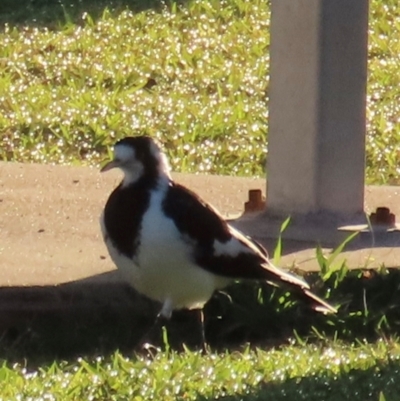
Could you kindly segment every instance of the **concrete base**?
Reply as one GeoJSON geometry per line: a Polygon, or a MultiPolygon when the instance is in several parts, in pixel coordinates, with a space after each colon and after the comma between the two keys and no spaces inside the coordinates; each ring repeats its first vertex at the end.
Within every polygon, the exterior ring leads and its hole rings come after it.
{"type": "MultiPolygon", "coordinates": [[[[398,226],[391,228],[380,227],[371,230],[367,224],[348,226],[339,226],[326,224],[323,220],[317,219],[311,224],[305,219],[292,221],[282,234],[282,256],[279,262],[279,266],[299,268],[303,270],[311,271],[320,270],[316,256],[316,247],[319,245],[327,256],[354,233],[359,233],[345,247],[343,252],[336,258],[335,263],[341,264],[345,261],[348,268],[378,268],[382,266],[391,267],[400,267],[400,230],[398,226]]],[[[267,248],[272,258],[283,220],[261,213],[246,216],[230,221],[232,225],[245,232],[249,233],[267,248]]]]}
{"type": "MultiPolygon", "coordinates": [[[[291,216],[289,224],[282,234],[283,239],[293,241],[320,244],[326,247],[335,247],[347,238],[353,231],[349,228],[343,231],[342,227],[367,227],[367,220],[364,214],[349,216],[349,219],[339,218],[330,214],[311,214],[291,216]]],[[[251,232],[254,237],[262,238],[277,239],[281,233],[281,227],[286,218],[276,216],[267,212],[263,212],[244,215],[238,219],[230,221],[233,225],[243,231],[251,232]]]]}
{"type": "Polygon", "coordinates": [[[254,237],[266,239],[277,239],[280,235],[285,240],[302,243],[318,244],[325,247],[334,248],[338,246],[354,233],[358,234],[349,244],[349,248],[356,249],[362,247],[371,248],[376,247],[389,246],[393,247],[400,246],[400,225],[371,224],[367,214],[361,214],[353,216],[347,220],[341,218],[336,219],[335,216],[319,214],[320,215],[307,215],[291,218],[289,223],[285,230],[281,232],[282,225],[286,219],[283,219],[264,212],[244,215],[238,219],[230,220],[231,224],[242,231],[251,232],[254,237]]]}
{"type": "Polygon", "coordinates": [[[350,215],[346,218],[327,213],[301,215],[292,217],[290,223],[282,234],[281,227],[286,218],[271,214],[268,210],[257,213],[246,214],[236,219],[231,220],[231,224],[237,228],[252,235],[265,245],[272,255],[277,239],[281,233],[283,241],[283,256],[280,263],[285,266],[296,266],[305,270],[319,270],[315,249],[317,245],[321,246],[327,255],[354,233],[359,233],[346,246],[344,252],[337,258],[337,262],[341,263],[345,260],[349,268],[378,268],[384,265],[388,267],[395,267],[400,266],[400,225],[371,224],[369,216],[376,208],[384,206],[389,208],[392,214],[399,216],[400,210],[400,188],[385,186],[367,186],[365,190],[365,198],[364,207],[367,213],[362,213],[350,215]]]}

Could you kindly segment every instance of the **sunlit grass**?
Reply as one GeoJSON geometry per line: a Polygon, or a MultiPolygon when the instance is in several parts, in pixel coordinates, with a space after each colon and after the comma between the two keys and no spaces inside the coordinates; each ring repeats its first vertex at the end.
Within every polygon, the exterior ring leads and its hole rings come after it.
{"type": "Polygon", "coordinates": [[[370,182],[400,184],[400,154],[399,150],[400,134],[400,85],[399,67],[400,63],[400,9],[397,1],[393,0],[388,1],[374,0],[371,4],[369,38],[369,62],[367,122],[368,135],[367,140],[367,177],[370,182]]]}
{"type": "MultiPolygon", "coordinates": [[[[222,0],[193,1],[167,4],[129,0],[96,4],[90,1],[69,0],[61,4],[44,0],[34,5],[27,1],[25,13],[6,1],[4,14],[0,14],[0,20],[5,24],[0,36],[0,133],[2,141],[0,157],[6,160],[64,163],[96,164],[105,157],[106,147],[122,136],[147,133],[161,139],[167,148],[174,169],[178,171],[247,175],[262,175],[266,158],[267,120],[268,116],[269,30],[269,1],[222,0]],[[107,3],[110,10],[103,9],[107,3]]],[[[399,166],[400,108],[399,104],[400,76],[398,72],[400,48],[400,10],[396,0],[371,0],[369,60],[367,162],[367,181],[397,183],[399,166]]]]}
{"type": "Polygon", "coordinates": [[[378,400],[380,392],[384,392],[387,400],[395,400],[400,391],[400,383],[398,379],[400,372],[400,343],[379,342],[373,346],[336,344],[323,346],[293,345],[267,351],[245,349],[240,352],[204,355],[187,351],[183,353],[159,353],[152,357],[128,357],[116,352],[113,356],[56,363],[50,365],[32,369],[19,364],[10,367],[4,364],[0,369],[0,399],[5,400],[103,400],[209,400],[221,398],[225,400],[305,400],[309,401],[334,400],[378,400]]]}
{"type": "Polygon", "coordinates": [[[187,6],[164,6],[161,11],[148,10],[141,13],[126,11],[116,14],[105,12],[96,23],[85,12],[79,25],[67,25],[55,31],[40,27],[13,28],[9,24],[0,38],[1,45],[0,55],[3,66],[0,77],[3,93],[0,102],[2,113],[0,124],[4,145],[0,151],[3,158],[14,160],[31,160],[39,162],[75,162],[97,163],[104,155],[106,146],[112,144],[117,137],[146,133],[157,137],[163,141],[170,154],[174,170],[221,172],[236,174],[260,174],[265,156],[264,135],[266,128],[265,92],[267,80],[269,8],[261,1],[251,3],[226,0],[222,2],[194,2],[187,6]]]}

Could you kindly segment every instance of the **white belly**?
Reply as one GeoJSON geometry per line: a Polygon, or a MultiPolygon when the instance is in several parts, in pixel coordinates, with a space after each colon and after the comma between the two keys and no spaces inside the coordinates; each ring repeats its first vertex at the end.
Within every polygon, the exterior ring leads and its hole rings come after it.
{"type": "Polygon", "coordinates": [[[132,286],[139,292],[157,301],[170,303],[172,308],[201,308],[210,298],[215,290],[224,287],[230,283],[230,279],[217,276],[197,266],[192,262],[191,253],[191,245],[181,239],[181,235],[172,220],[161,213],[161,194],[153,193],[151,199],[150,206],[143,219],[141,233],[141,239],[135,262],[119,253],[108,239],[106,242],[111,258],[132,286]]]}

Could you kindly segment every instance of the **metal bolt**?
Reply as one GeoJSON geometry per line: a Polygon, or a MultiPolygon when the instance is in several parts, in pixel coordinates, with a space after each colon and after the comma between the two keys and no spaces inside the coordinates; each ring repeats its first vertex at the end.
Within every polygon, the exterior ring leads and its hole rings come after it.
{"type": "Polygon", "coordinates": [[[373,213],[371,213],[370,218],[371,224],[376,225],[381,225],[394,226],[396,222],[396,218],[394,213],[391,213],[389,208],[387,207],[377,207],[376,211],[373,213]]]}
{"type": "Polygon", "coordinates": [[[262,195],[262,191],[259,189],[253,189],[248,191],[248,198],[249,200],[244,204],[245,213],[250,212],[260,211],[264,209],[265,207],[265,199],[262,195]]]}

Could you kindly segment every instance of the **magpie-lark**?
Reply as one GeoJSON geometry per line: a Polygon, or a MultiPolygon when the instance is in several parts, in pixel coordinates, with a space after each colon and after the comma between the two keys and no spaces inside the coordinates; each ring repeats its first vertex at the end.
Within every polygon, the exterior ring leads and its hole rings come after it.
{"type": "Polygon", "coordinates": [[[295,295],[320,312],[336,312],[335,308],[311,292],[308,284],[303,280],[274,266],[269,260],[265,251],[260,245],[228,224],[215,209],[190,190],[172,180],[166,156],[154,140],[146,136],[124,138],[115,144],[113,160],[103,166],[102,173],[118,166],[124,173],[122,181],[111,193],[101,217],[101,226],[104,240],[113,261],[134,288],[140,293],[163,304],[159,316],[169,319],[175,308],[201,309],[216,290],[224,288],[235,280],[261,280],[288,287],[295,295]]]}

